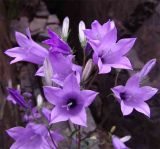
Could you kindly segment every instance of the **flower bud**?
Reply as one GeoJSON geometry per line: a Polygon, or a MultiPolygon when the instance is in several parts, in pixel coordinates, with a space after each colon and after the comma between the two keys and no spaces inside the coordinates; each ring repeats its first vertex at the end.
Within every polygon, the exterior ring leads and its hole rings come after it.
{"type": "Polygon", "coordinates": [[[82,81],[88,80],[87,79],[91,73],[93,66],[93,64],[92,59],[89,59],[86,64],[82,74],[82,81]]]}
{"type": "Polygon", "coordinates": [[[62,38],[66,41],[68,37],[69,31],[69,18],[67,17],[65,17],[63,21],[62,30],[62,38]]]}
{"type": "Polygon", "coordinates": [[[44,75],[46,83],[46,85],[50,85],[51,87],[52,83],[52,79],[51,81],[53,74],[53,72],[51,64],[48,58],[46,58],[44,62],[44,66],[43,64],[44,70],[44,75]]]}
{"type": "Polygon", "coordinates": [[[41,95],[39,94],[38,93],[37,100],[37,107],[40,108],[42,107],[43,103],[43,99],[41,95]]]}
{"type": "Polygon", "coordinates": [[[85,47],[86,43],[86,38],[84,32],[85,28],[86,30],[85,23],[82,21],[80,21],[79,24],[79,40],[81,44],[82,47],[85,47]]]}
{"type": "Polygon", "coordinates": [[[128,136],[123,137],[120,139],[122,142],[126,142],[131,139],[131,136],[128,135],[128,136]]]}

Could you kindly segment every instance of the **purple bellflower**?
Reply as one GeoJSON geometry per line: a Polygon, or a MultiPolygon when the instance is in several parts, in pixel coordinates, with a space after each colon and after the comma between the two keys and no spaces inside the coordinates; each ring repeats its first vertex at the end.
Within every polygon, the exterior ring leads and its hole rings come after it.
{"type": "Polygon", "coordinates": [[[12,48],[5,51],[5,54],[11,57],[16,58],[9,63],[12,63],[10,64],[15,63],[19,61],[25,61],[37,64],[43,64],[44,58],[48,55],[48,51],[44,48],[38,44],[36,42],[32,40],[31,35],[29,29],[26,29],[26,32],[27,36],[26,36],[23,34],[19,32],[17,32],[15,33],[17,44],[18,42],[19,47],[12,48]]]}
{"type": "Polygon", "coordinates": [[[151,86],[145,86],[141,87],[140,85],[141,81],[145,78],[155,64],[156,63],[156,59],[152,59],[145,64],[141,71],[129,78],[125,86],[120,85],[113,88],[112,89],[112,90],[114,94],[121,106],[121,110],[124,116],[125,115],[129,115],[133,110],[134,109],[144,114],[149,117],[150,117],[150,109],[148,105],[145,101],[149,100],[149,99],[157,93],[158,89],[150,87],[151,86]]]}
{"type": "Polygon", "coordinates": [[[50,46],[51,46],[50,49],[50,51],[55,51],[61,53],[65,55],[71,54],[71,49],[67,43],[62,40],[59,36],[50,29],[48,29],[48,34],[50,35],[50,39],[44,40],[46,41],[42,42],[50,46]]]}
{"type": "Polygon", "coordinates": [[[7,100],[11,101],[12,103],[17,104],[24,108],[29,108],[30,106],[30,104],[26,102],[24,98],[20,93],[21,92],[17,90],[12,88],[9,88],[7,89],[9,94],[7,98],[7,100]]]}
{"type": "Polygon", "coordinates": [[[44,68],[43,66],[37,71],[36,75],[40,76],[44,76],[44,71],[53,71],[52,75],[53,75],[51,79],[52,79],[52,81],[61,86],[63,86],[64,81],[66,77],[72,73],[75,73],[76,77],[78,81],[79,82],[80,82],[80,78],[81,76],[82,70],[81,66],[74,64],[73,64],[72,60],[74,56],[72,55],[64,56],[63,54],[56,52],[50,52],[49,55],[49,59],[51,64],[52,70],[46,70],[42,69],[44,68]]]}
{"type": "Polygon", "coordinates": [[[54,123],[62,121],[71,120],[72,123],[83,126],[86,126],[86,113],[85,108],[89,106],[95,98],[97,94],[97,92],[89,90],[80,90],[80,86],[78,83],[76,78],[74,74],[72,74],[68,76],[64,81],[63,89],[59,88],[53,87],[48,86],[44,87],[44,93],[46,98],[51,104],[55,105],[51,113],[51,123],[54,123]]]}
{"type": "Polygon", "coordinates": [[[117,30],[113,21],[109,21],[106,23],[102,25],[97,21],[94,21],[91,26],[92,29],[86,29],[84,32],[87,38],[88,42],[91,46],[92,47],[94,52],[93,55],[93,59],[94,63],[98,65],[99,71],[100,74],[107,73],[108,73],[111,71],[111,67],[115,68],[124,69],[132,69],[131,63],[130,63],[129,59],[125,56],[130,50],[133,46],[135,42],[135,38],[128,38],[122,39],[117,42],[117,30]]]}
{"type": "Polygon", "coordinates": [[[126,136],[122,138],[120,138],[114,135],[112,135],[112,142],[114,149],[130,149],[123,143],[129,140],[130,138],[130,136],[126,136]]]}
{"type": "MultiPolygon", "coordinates": [[[[15,141],[10,148],[11,149],[45,149],[52,149],[50,148],[56,149],[56,148],[53,144],[50,137],[46,126],[42,124],[28,123],[26,127],[15,127],[8,130],[7,131],[8,135],[12,137],[15,141]]],[[[51,131],[51,135],[53,139],[56,144],[56,146],[58,142],[63,140],[63,138],[59,133],[51,131]]]]}

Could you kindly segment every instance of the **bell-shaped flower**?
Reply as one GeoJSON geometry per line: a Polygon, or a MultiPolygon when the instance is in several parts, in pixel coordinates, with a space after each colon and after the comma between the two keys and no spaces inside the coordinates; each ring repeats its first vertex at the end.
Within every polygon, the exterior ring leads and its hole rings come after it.
{"type": "Polygon", "coordinates": [[[64,56],[63,54],[56,52],[49,52],[49,55],[48,60],[51,66],[52,67],[49,67],[45,69],[44,64],[43,67],[38,70],[36,74],[38,76],[45,76],[44,74],[47,72],[51,72],[48,74],[52,74],[52,76],[50,77],[52,80],[54,82],[59,85],[63,86],[64,80],[66,77],[72,73],[75,73],[76,77],[78,81],[79,82],[80,82],[80,78],[81,76],[82,70],[81,66],[77,65],[72,62],[72,60],[74,56],[72,55],[64,56]]]}
{"type": "Polygon", "coordinates": [[[64,81],[64,84],[62,89],[60,88],[45,86],[44,89],[44,93],[46,98],[51,104],[55,105],[51,113],[51,122],[49,123],[55,123],[57,122],[71,120],[72,123],[83,126],[86,126],[86,113],[85,108],[89,106],[95,98],[97,94],[97,92],[90,90],[80,90],[80,86],[78,83],[76,78],[74,74],[70,74],[64,81]]]}
{"type": "Polygon", "coordinates": [[[114,94],[121,106],[121,110],[124,116],[125,115],[129,115],[133,110],[134,109],[144,114],[149,117],[150,117],[150,109],[148,105],[145,101],[149,100],[149,99],[157,93],[158,89],[148,86],[142,86],[141,88],[141,82],[146,76],[150,71],[155,64],[156,63],[156,59],[152,59],[146,63],[140,72],[136,73],[136,74],[129,78],[125,86],[120,85],[113,88],[112,89],[112,90],[114,94]]]}
{"type": "Polygon", "coordinates": [[[90,44],[94,51],[93,55],[93,59],[94,63],[98,65],[99,69],[99,73],[108,73],[111,71],[111,67],[115,68],[124,69],[133,69],[129,60],[125,55],[130,51],[133,46],[135,42],[135,38],[128,38],[122,39],[117,42],[117,30],[113,21],[109,21],[106,23],[102,25],[97,21],[94,21],[92,24],[92,29],[87,29],[84,31],[87,38],[89,44],[90,44]]]}
{"type": "MultiPolygon", "coordinates": [[[[8,135],[12,137],[15,141],[10,148],[11,149],[46,149],[52,149],[50,148],[56,149],[55,145],[52,142],[46,126],[42,124],[28,123],[26,127],[20,127],[20,126],[12,128],[8,130],[7,131],[8,135]]],[[[63,140],[63,138],[59,133],[51,131],[52,140],[53,139],[55,144],[58,145],[58,142],[63,140]]]]}
{"type": "Polygon", "coordinates": [[[48,39],[42,42],[50,46],[50,49],[48,50],[61,53],[65,55],[71,54],[71,49],[67,43],[62,40],[59,36],[50,29],[48,29],[48,34],[50,35],[50,39],[48,39]]]}
{"type": "Polygon", "coordinates": [[[122,138],[120,138],[114,135],[112,135],[112,142],[114,149],[130,149],[123,143],[126,142],[131,138],[130,136],[126,136],[122,138]]]}
{"type": "Polygon", "coordinates": [[[19,32],[15,32],[16,40],[19,46],[14,48],[9,49],[5,51],[5,54],[11,57],[16,58],[10,62],[11,64],[14,63],[21,61],[31,62],[32,63],[39,64],[43,64],[44,58],[48,55],[48,51],[44,48],[38,44],[34,41],[32,40],[29,29],[26,29],[26,32],[27,36],[26,36],[23,34],[19,32]]]}

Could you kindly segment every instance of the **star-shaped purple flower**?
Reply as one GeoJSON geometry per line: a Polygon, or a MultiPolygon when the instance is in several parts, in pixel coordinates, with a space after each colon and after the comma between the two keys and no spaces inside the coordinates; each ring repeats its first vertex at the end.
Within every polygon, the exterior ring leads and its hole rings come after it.
{"type": "Polygon", "coordinates": [[[71,49],[67,43],[62,40],[59,36],[50,29],[48,29],[48,34],[50,35],[50,39],[44,40],[46,41],[42,42],[48,45],[51,46],[50,51],[54,51],[59,52],[66,55],[71,54],[71,49]]]}
{"type": "Polygon", "coordinates": [[[90,44],[94,51],[93,56],[94,63],[98,65],[100,74],[104,73],[108,73],[111,71],[111,67],[115,68],[124,69],[132,69],[131,63],[130,63],[129,59],[125,56],[130,50],[133,46],[136,39],[134,38],[128,38],[122,39],[117,42],[117,30],[113,21],[109,21],[106,23],[102,25],[97,21],[94,21],[91,26],[93,28],[91,29],[87,29],[84,31],[87,38],[89,44],[90,44]]]}
{"type": "Polygon", "coordinates": [[[156,63],[156,59],[152,59],[146,63],[140,72],[136,73],[136,74],[129,78],[125,86],[120,85],[113,88],[112,89],[112,90],[114,94],[121,106],[121,110],[124,116],[125,115],[129,115],[133,110],[134,109],[144,114],[149,117],[150,117],[150,109],[148,105],[145,101],[149,100],[149,99],[157,93],[158,89],[149,86],[145,86],[141,87],[140,84],[142,80],[150,71],[155,64],[156,63]]]}
{"type": "MultiPolygon", "coordinates": [[[[7,131],[8,135],[12,137],[15,141],[10,148],[11,149],[45,149],[49,149],[51,148],[56,149],[56,148],[53,144],[50,137],[46,126],[42,124],[28,123],[26,127],[20,127],[20,126],[12,128],[8,130],[7,131]]],[[[63,140],[63,138],[59,133],[51,131],[51,134],[56,144],[56,146],[58,142],[63,140]]]]}
{"type": "Polygon", "coordinates": [[[97,92],[90,90],[80,90],[80,85],[79,85],[75,76],[76,75],[71,74],[64,80],[64,84],[63,89],[59,88],[53,87],[48,86],[44,87],[44,93],[46,98],[51,104],[55,105],[51,113],[51,123],[54,123],[62,121],[71,120],[72,123],[83,126],[86,126],[86,113],[85,108],[89,106],[95,98],[97,94],[97,92]]]}
{"type": "Polygon", "coordinates": [[[37,64],[43,64],[44,58],[48,55],[48,51],[44,48],[38,44],[34,41],[32,40],[29,29],[27,29],[26,32],[27,36],[26,36],[23,34],[19,32],[17,32],[15,33],[17,44],[18,42],[19,47],[12,48],[5,51],[5,54],[11,57],[16,58],[10,62],[11,64],[14,63],[21,61],[25,61],[37,64]]]}

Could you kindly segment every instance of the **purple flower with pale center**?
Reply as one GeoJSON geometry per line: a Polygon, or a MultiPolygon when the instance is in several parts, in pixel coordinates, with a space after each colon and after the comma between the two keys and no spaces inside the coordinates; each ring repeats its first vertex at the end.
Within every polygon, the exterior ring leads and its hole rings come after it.
{"type": "Polygon", "coordinates": [[[18,42],[19,47],[12,48],[5,51],[5,54],[11,57],[16,58],[10,62],[11,64],[14,63],[21,61],[31,62],[32,63],[39,64],[43,64],[44,58],[48,55],[48,51],[44,48],[38,44],[34,41],[32,40],[29,29],[26,29],[26,32],[27,36],[26,36],[23,34],[19,32],[17,32],[15,33],[17,44],[18,42]]]}
{"type": "Polygon", "coordinates": [[[67,43],[62,40],[59,36],[50,29],[48,29],[48,34],[50,35],[50,39],[44,41],[43,43],[47,44],[47,45],[51,46],[50,49],[50,51],[55,51],[66,55],[71,54],[71,49],[67,43]]]}
{"type": "MultiPolygon", "coordinates": [[[[56,148],[53,144],[50,137],[46,126],[42,124],[28,123],[26,127],[20,127],[20,126],[12,128],[8,130],[7,131],[8,135],[12,137],[15,141],[10,148],[11,149],[45,149],[52,149],[50,148],[56,149],[56,148]]],[[[51,133],[52,137],[56,144],[60,141],[64,139],[63,138],[59,133],[51,131],[51,133]]]]}
{"type": "Polygon", "coordinates": [[[120,138],[114,135],[112,135],[112,142],[114,149],[130,149],[123,143],[129,140],[130,138],[130,136],[126,136],[120,139],[120,138]]]}
{"type": "Polygon", "coordinates": [[[48,86],[44,87],[44,93],[46,98],[51,104],[55,105],[51,113],[51,123],[54,123],[62,121],[71,120],[72,123],[83,126],[86,126],[86,113],[85,108],[89,106],[95,98],[97,94],[97,92],[90,90],[80,90],[80,85],[79,85],[75,76],[75,75],[72,74],[68,76],[64,81],[63,89],[59,88],[53,87],[48,86]]]}
{"type": "Polygon", "coordinates": [[[29,108],[30,106],[30,104],[26,102],[24,98],[20,93],[21,92],[17,90],[12,88],[9,88],[7,89],[9,94],[7,98],[7,100],[8,100],[15,104],[19,104],[21,107],[25,108],[29,108]]]}
{"type": "Polygon", "coordinates": [[[125,86],[120,85],[113,88],[112,89],[112,90],[114,94],[121,106],[121,110],[124,116],[125,115],[129,115],[133,110],[134,109],[144,114],[149,117],[150,117],[150,109],[148,105],[145,101],[149,100],[149,99],[157,93],[158,89],[149,86],[145,86],[141,87],[140,85],[141,81],[145,78],[155,64],[156,63],[156,59],[152,59],[146,63],[140,72],[136,73],[136,74],[129,78],[125,86]]]}
{"type": "Polygon", "coordinates": [[[84,32],[87,38],[89,44],[90,44],[94,51],[93,55],[93,59],[94,63],[98,65],[99,71],[100,74],[107,73],[108,73],[111,71],[111,67],[115,68],[124,69],[133,69],[129,60],[125,55],[130,51],[134,44],[136,39],[134,38],[128,38],[122,39],[117,42],[117,30],[113,21],[109,21],[106,23],[102,25],[97,21],[94,21],[91,26],[92,29],[86,29],[84,32]]]}
{"type": "Polygon", "coordinates": [[[77,65],[72,62],[72,60],[74,56],[72,55],[64,56],[63,54],[56,52],[50,52],[49,55],[49,60],[52,67],[53,68],[50,68],[51,69],[53,70],[48,70],[49,69],[49,68],[46,70],[44,70],[44,67],[42,67],[37,71],[36,75],[40,76],[44,76],[44,71],[52,71],[53,73],[52,72],[53,77],[52,75],[52,80],[59,85],[63,86],[64,81],[66,77],[72,73],[75,73],[76,77],[78,81],[79,82],[80,82],[80,78],[81,76],[82,70],[81,66],[77,65]]]}

